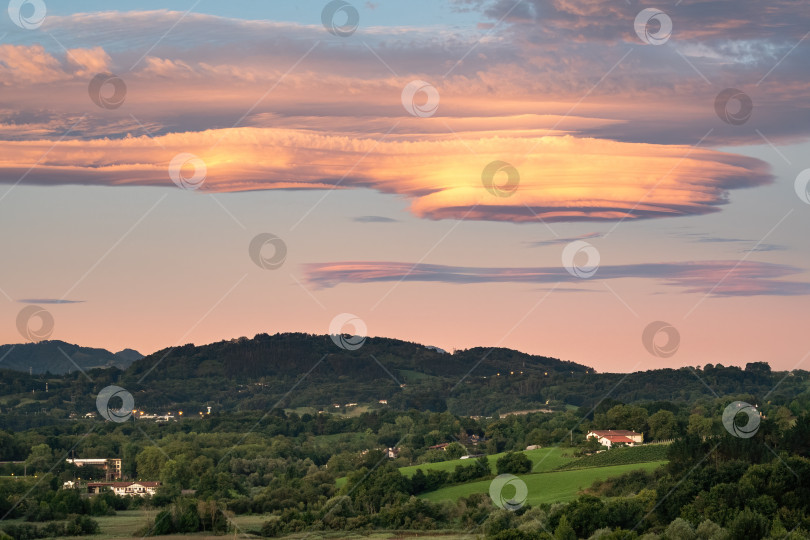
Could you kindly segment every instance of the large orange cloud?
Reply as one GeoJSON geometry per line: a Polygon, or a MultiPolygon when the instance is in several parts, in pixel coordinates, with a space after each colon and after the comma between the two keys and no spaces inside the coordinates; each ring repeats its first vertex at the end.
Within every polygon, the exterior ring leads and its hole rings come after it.
{"type": "MultiPolygon", "coordinates": [[[[239,128],[164,135],[153,139],[145,136],[120,139],[0,142],[0,181],[12,184],[24,175],[27,184],[173,185],[168,172],[170,162],[178,153],[196,154],[205,164],[208,172],[200,190],[223,192],[268,189],[310,189],[366,187],[410,197],[415,215],[436,219],[457,218],[522,222],[635,219],[709,213],[726,202],[728,189],[759,185],[770,180],[765,164],[755,159],[708,150],[675,145],[663,146],[563,136],[549,137],[514,137],[507,130],[496,136],[462,132],[420,139],[407,134],[363,136],[348,133],[327,135],[306,130],[255,128],[239,128]],[[503,171],[492,176],[491,186],[482,181],[483,170],[494,160],[508,160],[520,176],[514,192],[498,190],[505,179],[503,171]]],[[[195,172],[187,168],[184,173],[188,177],[195,172]]]]}
{"type": "MultiPolygon", "coordinates": [[[[413,214],[430,219],[458,218],[517,222],[615,220],[706,214],[727,203],[729,190],[766,184],[771,179],[764,162],[703,148],[721,143],[760,142],[763,131],[774,140],[806,134],[806,87],[787,84],[779,71],[760,90],[782,88],[767,111],[758,100],[750,126],[726,126],[715,114],[713,101],[718,89],[706,84],[682,58],[687,54],[702,67],[700,32],[681,33],[698,43],[680,43],[681,49],[638,45],[624,53],[604,44],[608,36],[588,35],[592,17],[621,18],[609,25],[616,45],[626,46],[628,8],[620,6],[601,13],[602,3],[555,3],[557,30],[579,32],[583,40],[560,44],[577,54],[541,54],[550,43],[546,36],[528,42],[522,26],[532,15],[515,12],[511,26],[490,40],[459,32],[418,29],[364,29],[362,39],[333,40],[319,27],[261,21],[239,21],[191,13],[145,54],[126,48],[155,33],[154,20],[178,22],[178,12],[98,13],[49,18],[47,29],[69,49],[46,49],[43,44],[4,45],[7,100],[0,116],[0,135],[17,141],[0,143],[0,182],[44,184],[169,185],[168,164],[177,153],[193,153],[205,161],[208,176],[200,189],[221,192],[266,189],[370,188],[410,198],[413,214]],[[93,70],[114,70],[127,84],[126,102],[119,109],[101,110],[88,99],[87,84],[93,70]],[[400,92],[414,77],[432,82],[441,96],[438,112],[430,118],[415,118],[404,111],[400,92]],[[514,193],[484,187],[482,172],[493,161],[509,162],[519,177],[514,193]]],[[[717,27],[713,38],[740,30],[733,26],[717,27]]],[[[496,189],[502,174],[493,177],[496,189]]]]}

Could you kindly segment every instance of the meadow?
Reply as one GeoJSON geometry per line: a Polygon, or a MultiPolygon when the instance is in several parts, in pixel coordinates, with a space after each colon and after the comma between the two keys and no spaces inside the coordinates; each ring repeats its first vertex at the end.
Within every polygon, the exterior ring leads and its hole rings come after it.
{"type": "MultiPolygon", "coordinates": [[[[646,463],[632,464],[538,473],[516,476],[524,481],[528,489],[528,496],[525,503],[536,505],[543,503],[568,502],[576,499],[581,490],[585,489],[596,481],[614,477],[635,470],[643,469],[649,471],[657,468],[666,463],[666,460],[646,463]]],[[[466,497],[474,493],[489,493],[491,480],[484,480],[447,487],[420,495],[420,497],[433,502],[446,501],[455,501],[462,497],[466,497]]],[[[504,492],[504,496],[508,499],[511,494],[504,492]]]]}
{"type": "MultiPolygon", "coordinates": [[[[554,470],[574,460],[572,450],[555,447],[537,449],[522,452],[533,462],[533,472],[542,472],[554,470]]],[[[470,465],[474,460],[466,459],[458,459],[441,462],[416,465],[404,467],[399,469],[402,474],[407,477],[411,477],[417,469],[422,469],[424,473],[430,470],[439,470],[451,472],[459,465],[470,465]]],[[[496,471],[496,461],[506,453],[499,453],[487,456],[491,469],[496,471]]]]}

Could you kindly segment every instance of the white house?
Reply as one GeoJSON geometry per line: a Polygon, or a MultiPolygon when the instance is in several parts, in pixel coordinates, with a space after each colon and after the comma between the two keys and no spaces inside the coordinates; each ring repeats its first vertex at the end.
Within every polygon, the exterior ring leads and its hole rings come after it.
{"type": "Polygon", "coordinates": [[[632,446],[643,443],[643,434],[637,433],[633,431],[623,430],[592,430],[587,433],[586,438],[596,437],[600,444],[609,448],[614,444],[625,444],[629,446],[632,446]]]}
{"type": "Polygon", "coordinates": [[[159,487],[161,486],[161,482],[153,481],[144,481],[140,482],[91,482],[87,484],[89,494],[96,494],[110,488],[117,496],[139,496],[154,495],[159,487]]]}

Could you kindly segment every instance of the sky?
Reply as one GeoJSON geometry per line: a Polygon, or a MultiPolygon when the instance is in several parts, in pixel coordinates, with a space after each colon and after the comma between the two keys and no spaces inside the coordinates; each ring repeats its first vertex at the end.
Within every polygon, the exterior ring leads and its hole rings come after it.
{"type": "Polygon", "coordinates": [[[606,372],[766,361],[778,369],[806,368],[810,347],[806,329],[810,284],[807,232],[810,228],[809,97],[810,13],[793,2],[584,0],[307,1],[285,2],[10,0],[0,20],[0,344],[55,339],[88,346],[153,352],[166,347],[278,332],[361,332],[450,349],[499,346],[566,359],[606,372]]]}

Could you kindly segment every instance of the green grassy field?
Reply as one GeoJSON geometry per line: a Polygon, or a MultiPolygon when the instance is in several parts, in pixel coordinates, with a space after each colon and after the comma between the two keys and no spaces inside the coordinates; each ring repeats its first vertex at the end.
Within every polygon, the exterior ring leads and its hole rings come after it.
{"type": "MultiPolygon", "coordinates": [[[[528,489],[527,503],[534,505],[542,503],[563,502],[574,500],[581,490],[589,486],[596,480],[601,480],[620,475],[633,470],[652,470],[666,463],[665,461],[633,464],[549,472],[537,474],[517,475],[525,482],[528,489]]],[[[421,498],[432,501],[456,500],[474,493],[488,493],[491,480],[485,480],[442,488],[436,491],[423,494],[421,498]]],[[[511,494],[504,493],[507,497],[511,494]]]]}
{"type": "MultiPolygon", "coordinates": [[[[533,462],[534,472],[542,472],[554,470],[573,460],[571,449],[563,449],[556,447],[551,447],[527,451],[524,451],[525,455],[533,462]]],[[[469,459],[463,460],[459,459],[444,462],[432,463],[403,467],[399,469],[403,475],[409,477],[413,475],[417,469],[422,469],[424,473],[430,470],[443,470],[451,473],[457,465],[469,465],[474,462],[474,459],[469,459]]],[[[495,470],[496,463],[498,458],[502,457],[504,453],[487,456],[492,470],[495,470]]]]}

